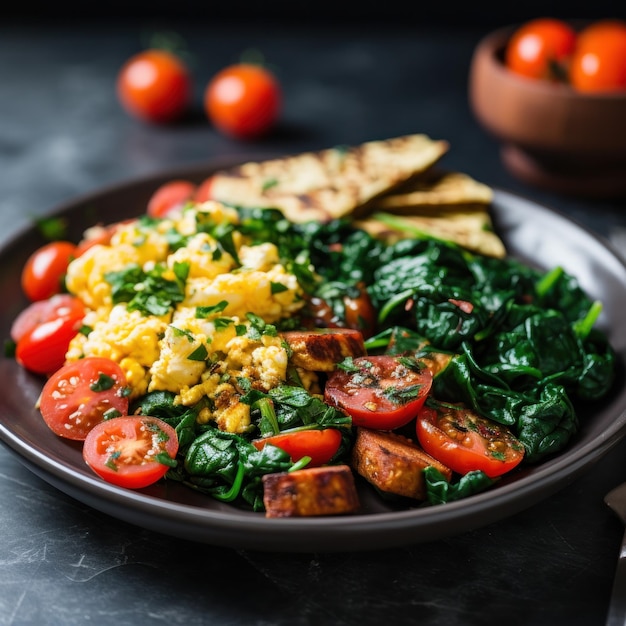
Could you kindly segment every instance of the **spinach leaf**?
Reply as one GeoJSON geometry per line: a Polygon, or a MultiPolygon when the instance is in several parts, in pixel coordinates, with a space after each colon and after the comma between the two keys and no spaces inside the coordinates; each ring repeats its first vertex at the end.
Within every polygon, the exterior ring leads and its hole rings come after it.
{"type": "Polygon", "coordinates": [[[479,470],[469,472],[465,475],[461,476],[454,482],[448,482],[440,471],[431,465],[423,469],[423,474],[426,484],[427,500],[432,505],[441,504],[461,499],[488,489],[497,481],[488,477],[485,473],[479,470]]]}
{"type": "Polygon", "coordinates": [[[220,500],[228,502],[239,500],[249,505],[255,510],[262,510],[263,506],[262,500],[263,490],[261,478],[264,474],[288,471],[293,465],[288,454],[274,446],[266,446],[260,451],[248,441],[239,435],[222,431],[214,427],[208,427],[190,446],[184,459],[184,468],[188,477],[188,482],[191,486],[220,500]]]}

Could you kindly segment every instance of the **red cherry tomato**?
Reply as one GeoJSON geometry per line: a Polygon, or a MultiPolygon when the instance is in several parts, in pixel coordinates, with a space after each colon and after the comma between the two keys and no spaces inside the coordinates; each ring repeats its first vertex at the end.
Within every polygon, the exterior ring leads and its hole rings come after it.
{"type": "Polygon", "coordinates": [[[570,26],[561,20],[549,18],[539,18],[526,23],[516,30],[508,42],[505,52],[505,64],[512,71],[523,76],[536,79],[563,80],[566,75],[565,67],[569,58],[573,52],[576,44],[576,31],[570,26]]]}
{"type": "Polygon", "coordinates": [[[10,334],[12,340],[16,343],[24,336],[40,324],[62,318],[69,318],[79,322],[82,320],[85,314],[85,308],[83,302],[78,298],[69,294],[57,294],[46,300],[40,300],[32,303],[23,310],[15,319],[11,327],[10,334]]]}
{"type": "Polygon", "coordinates": [[[63,282],[67,268],[70,262],[76,255],[76,245],[67,241],[55,241],[44,245],[35,251],[28,259],[22,271],[21,278],[22,289],[28,298],[32,301],[44,300],[55,294],[60,293],[63,289],[63,282]]]}
{"type": "Polygon", "coordinates": [[[592,24],[581,31],[576,49],[571,61],[570,70],[570,82],[573,88],[582,92],[612,92],[626,89],[626,22],[615,20],[604,20],[592,24]]]}
{"type": "Polygon", "coordinates": [[[204,93],[204,106],[206,114],[217,129],[226,134],[241,139],[252,139],[267,133],[274,125],[278,118],[282,102],[282,94],[278,81],[270,71],[258,65],[242,63],[230,66],[217,73],[209,83],[204,93]]]}
{"type": "Polygon", "coordinates": [[[326,464],[338,451],[342,438],[340,431],[331,427],[323,430],[313,429],[291,432],[287,432],[252,441],[256,448],[260,450],[267,444],[273,445],[283,450],[289,454],[295,463],[307,455],[311,460],[308,467],[314,467],[326,464]]]}
{"type": "Polygon", "coordinates": [[[465,407],[446,404],[437,408],[423,407],[417,416],[416,433],[420,444],[426,452],[457,473],[464,474],[470,471],[481,470],[491,478],[499,476],[511,470],[521,462],[524,456],[524,447],[506,427],[479,416],[465,407]]]}
{"type": "Polygon", "coordinates": [[[124,64],[117,77],[117,94],[122,105],[128,113],[141,120],[154,123],[168,123],[180,118],[187,109],[191,99],[192,87],[191,75],[187,67],[179,57],[172,53],[162,50],[150,49],[141,52],[132,57],[124,64]]]}
{"type": "Polygon", "coordinates": [[[112,237],[122,225],[135,221],[131,218],[105,226],[101,225],[95,226],[87,230],[83,239],[78,243],[75,256],[78,258],[89,249],[96,245],[109,245],[112,237]]]}
{"type": "Polygon", "coordinates": [[[83,457],[88,466],[105,481],[128,489],[138,489],[151,485],[163,477],[169,468],[174,464],[179,445],[176,432],[171,426],[159,419],[148,416],[120,416],[96,424],[86,436],[83,447],[83,457]]]}
{"type": "Polygon", "coordinates": [[[371,300],[364,284],[357,285],[359,292],[355,297],[344,296],[345,314],[345,321],[348,328],[360,330],[365,338],[369,338],[374,334],[377,323],[377,312],[371,300]]]}
{"type": "Polygon", "coordinates": [[[194,200],[197,202],[205,202],[213,199],[211,190],[213,182],[213,177],[208,177],[199,185],[194,195],[194,200]]]}
{"type": "Polygon", "coordinates": [[[353,359],[349,369],[337,369],[329,375],[325,388],[325,399],[327,403],[341,408],[351,415],[354,425],[375,429],[390,430],[401,427],[411,421],[418,413],[430,391],[432,384],[432,373],[412,359],[393,356],[366,356],[353,359]]]}
{"type": "Polygon", "coordinates": [[[34,373],[48,375],[62,367],[70,343],[80,329],[85,312],[85,307],[79,299],[65,294],[58,294],[49,300],[34,302],[15,319],[11,329],[11,335],[16,343],[15,357],[17,362],[25,368],[34,373]]]}
{"type": "Polygon", "coordinates": [[[107,418],[127,414],[129,404],[125,375],[119,364],[107,358],[95,357],[88,357],[63,366],[50,377],[43,388],[40,399],[40,411],[45,422],[56,435],[73,440],[84,440],[90,430],[97,424],[107,418]]]}
{"type": "Polygon", "coordinates": [[[192,199],[196,190],[196,185],[186,180],[172,180],[160,186],[149,199],[146,212],[150,217],[159,218],[165,217],[171,212],[181,208],[188,201],[192,199]]]}

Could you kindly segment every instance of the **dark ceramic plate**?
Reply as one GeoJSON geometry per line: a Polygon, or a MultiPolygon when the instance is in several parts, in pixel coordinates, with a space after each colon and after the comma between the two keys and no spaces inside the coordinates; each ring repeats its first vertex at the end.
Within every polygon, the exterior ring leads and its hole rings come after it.
{"type": "MultiPolygon", "coordinates": [[[[124,490],[103,482],[90,472],[82,460],[80,445],[58,438],[49,431],[34,406],[43,381],[19,368],[11,358],[0,359],[0,378],[3,388],[0,398],[0,439],[33,472],[63,492],[107,514],[148,529],[205,543],[240,548],[282,551],[349,551],[375,549],[438,539],[494,522],[528,507],[559,490],[587,470],[621,439],[626,431],[626,388],[621,368],[614,394],[582,417],[582,428],[567,450],[550,460],[512,475],[491,490],[457,502],[431,507],[396,509],[379,498],[368,485],[358,482],[363,508],[359,515],[326,518],[270,519],[223,504],[174,483],[161,483],[140,491],[124,490]]],[[[622,364],[626,361],[626,317],[623,311],[626,293],[626,264],[606,243],[562,215],[517,196],[497,190],[493,207],[495,223],[511,254],[539,267],[550,268],[559,264],[576,277],[587,292],[605,303],[600,325],[608,334],[622,364]]],[[[84,229],[98,222],[106,223],[143,213],[149,194],[163,181],[181,176],[199,181],[213,169],[209,166],[176,171],[111,188],[76,200],[54,212],[67,219],[72,237],[78,239],[84,229]]],[[[26,303],[20,291],[19,273],[29,253],[43,243],[34,227],[0,249],[0,293],[4,302],[0,318],[2,335],[8,337],[12,320],[26,303]]]]}

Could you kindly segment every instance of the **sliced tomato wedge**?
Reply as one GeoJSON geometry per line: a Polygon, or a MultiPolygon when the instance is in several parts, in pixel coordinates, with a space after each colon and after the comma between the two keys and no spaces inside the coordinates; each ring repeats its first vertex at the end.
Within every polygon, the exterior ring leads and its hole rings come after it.
{"type": "Polygon", "coordinates": [[[525,450],[523,445],[507,427],[482,417],[462,405],[440,404],[436,407],[424,406],[416,419],[416,433],[420,444],[426,452],[459,474],[465,474],[471,471],[481,470],[490,477],[497,477],[515,468],[523,459],[525,450]]]}
{"type": "Polygon", "coordinates": [[[390,430],[401,427],[414,419],[425,401],[432,386],[432,372],[417,361],[407,357],[382,355],[358,357],[348,362],[349,367],[341,367],[329,375],[325,388],[325,399],[327,403],[338,407],[350,414],[354,425],[373,429],[390,430]]]}
{"type": "Polygon", "coordinates": [[[327,463],[338,451],[342,438],[340,430],[332,428],[312,429],[293,432],[287,432],[252,441],[256,448],[260,450],[267,444],[273,445],[289,453],[294,463],[306,456],[311,457],[309,467],[321,466],[327,463]]]}
{"type": "Polygon", "coordinates": [[[179,446],[177,435],[174,428],[158,418],[143,416],[120,416],[102,422],[94,426],[88,434],[83,444],[83,457],[88,466],[98,475],[108,482],[125,488],[136,489],[148,486],[162,478],[170,467],[174,465],[179,446]]]}
{"type": "Polygon", "coordinates": [[[52,374],[42,389],[39,406],[43,419],[52,431],[59,436],[75,440],[83,440],[94,426],[108,418],[127,414],[129,403],[125,375],[118,363],[109,359],[98,357],[89,357],[67,364],[52,374]]]}

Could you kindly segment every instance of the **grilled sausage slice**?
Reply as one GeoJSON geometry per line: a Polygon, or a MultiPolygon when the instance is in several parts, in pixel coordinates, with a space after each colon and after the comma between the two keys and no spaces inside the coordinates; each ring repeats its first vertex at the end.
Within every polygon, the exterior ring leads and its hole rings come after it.
{"type": "Polygon", "coordinates": [[[353,513],[359,509],[360,504],[351,469],[346,465],[337,465],[312,468],[264,475],[262,479],[264,488],[264,502],[267,518],[335,515],[353,513]]]}
{"type": "Polygon", "coordinates": [[[426,453],[414,442],[403,436],[389,432],[358,428],[351,461],[353,469],[381,491],[419,500],[426,499],[426,487],[422,472],[425,467],[433,466],[441,472],[449,482],[453,471],[426,453]]]}
{"type": "Polygon", "coordinates": [[[366,355],[363,337],[360,331],[346,328],[330,328],[304,331],[286,331],[281,334],[292,351],[291,360],[294,365],[306,370],[320,372],[329,372],[334,370],[337,364],[347,357],[357,357],[366,355]]]}

